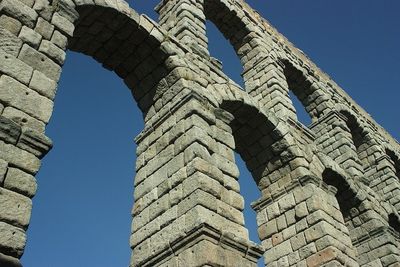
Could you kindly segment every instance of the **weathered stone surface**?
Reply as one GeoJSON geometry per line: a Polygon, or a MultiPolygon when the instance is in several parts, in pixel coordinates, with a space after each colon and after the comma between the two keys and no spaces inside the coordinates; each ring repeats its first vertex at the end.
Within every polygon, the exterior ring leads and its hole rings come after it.
{"type": "Polygon", "coordinates": [[[4,182],[4,188],[17,192],[31,198],[36,194],[37,186],[36,179],[31,175],[16,168],[9,168],[6,176],[4,182]]]}
{"type": "Polygon", "coordinates": [[[29,27],[33,27],[36,21],[38,15],[35,11],[19,1],[7,0],[3,0],[0,4],[0,12],[8,15],[13,17],[29,27]]]}
{"type": "MultiPolygon", "coordinates": [[[[55,8],[52,4],[51,6],[50,0],[35,0],[35,2],[33,6],[33,9],[44,19],[48,21],[50,21],[53,14],[55,10],[55,8]]],[[[56,3],[57,4],[58,0],[56,3]]]]}
{"type": "Polygon", "coordinates": [[[4,142],[12,144],[16,144],[20,136],[21,132],[21,127],[13,121],[2,116],[0,116],[0,140],[4,141],[4,142]]]}
{"type": "Polygon", "coordinates": [[[40,71],[45,74],[48,78],[55,80],[58,80],[60,76],[61,72],[61,67],[58,65],[48,57],[29,46],[28,45],[24,45],[21,50],[19,57],[19,58],[27,64],[32,67],[36,70],[40,71]]]}
{"type": "Polygon", "coordinates": [[[33,130],[29,128],[23,128],[22,133],[17,144],[17,147],[21,148],[33,154],[39,158],[42,158],[52,147],[52,142],[48,137],[41,133],[33,130]]]}
{"type": "Polygon", "coordinates": [[[9,54],[4,51],[5,50],[0,49],[0,72],[9,75],[25,84],[28,84],[30,79],[32,75],[33,70],[32,67],[31,67],[27,65],[23,62],[9,54]]]}
{"type": "Polygon", "coordinates": [[[32,154],[14,146],[10,144],[7,144],[2,141],[0,141],[0,159],[2,159],[32,174],[36,174],[40,167],[40,160],[32,154]]]}
{"type": "MultiPolygon", "coordinates": [[[[9,255],[11,255],[15,257],[21,256],[25,247],[26,237],[25,232],[21,229],[0,221],[0,248],[9,255]]],[[[2,263],[1,260],[0,263],[2,263]]],[[[1,199],[1,194],[0,197],[1,199]]]]}
{"type": "Polygon", "coordinates": [[[4,50],[5,52],[10,54],[16,57],[18,54],[22,46],[22,41],[13,34],[8,30],[2,27],[0,27],[0,49],[4,50]]]}
{"type": "Polygon", "coordinates": [[[5,103],[16,108],[21,110],[26,113],[46,123],[49,121],[53,107],[53,102],[45,97],[41,96],[36,92],[25,86],[14,79],[4,75],[0,77],[0,99],[5,103]]]}
{"type": "Polygon", "coordinates": [[[51,24],[47,21],[40,17],[39,18],[36,25],[35,30],[38,33],[46,39],[49,40],[51,39],[54,31],[54,25],[51,24]]]}
{"type": "Polygon", "coordinates": [[[158,24],[145,16],[139,15],[123,0],[4,0],[0,1],[0,266],[18,266],[25,244],[25,231],[29,223],[31,202],[37,188],[34,176],[40,167],[40,160],[53,145],[43,131],[51,116],[56,89],[67,48],[91,56],[124,80],[143,112],[146,129],[137,137],[137,156],[131,246],[133,250],[131,266],[256,266],[257,259],[264,253],[266,266],[393,266],[399,262],[400,160],[400,145],[392,138],[361,109],[322,71],[243,1],[165,0],[156,8],[161,16],[158,24]],[[244,91],[224,74],[219,63],[209,56],[205,19],[213,21],[233,46],[243,65],[244,91]],[[265,252],[251,242],[243,218],[244,200],[240,193],[239,170],[235,161],[235,151],[243,158],[263,196],[252,204],[257,213],[258,234],[265,252]],[[308,127],[299,123],[289,92],[295,93],[314,123],[308,127]]]}
{"type": "Polygon", "coordinates": [[[69,36],[73,36],[74,26],[71,21],[70,21],[64,17],[63,17],[58,13],[54,13],[54,14],[51,21],[53,25],[61,31],[68,35],[69,36]]]}
{"type": "Polygon", "coordinates": [[[39,48],[39,51],[47,55],[56,62],[61,65],[64,63],[65,57],[65,52],[61,49],[59,48],[51,42],[46,40],[43,40],[39,48]]]}
{"type": "Polygon", "coordinates": [[[42,36],[38,33],[30,28],[25,26],[23,26],[20,33],[19,34],[19,39],[20,37],[22,41],[28,44],[34,48],[38,48],[39,45],[42,38],[42,36]]]}
{"type": "Polygon", "coordinates": [[[12,107],[8,107],[4,109],[2,116],[4,116],[4,117],[12,120],[18,124],[22,126],[25,126],[33,129],[43,134],[45,126],[45,123],[36,119],[29,115],[19,110],[12,107]]]}
{"type": "Polygon", "coordinates": [[[67,48],[68,40],[66,36],[60,32],[56,30],[51,38],[51,42],[52,42],[60,48],[64,50],[67,48]]]}
{"type": "Polygon", "coordinates": [[[35,0],[19,0],[29,7],[32,7],[34,4],[35,0]]]}
{"type": "Polygon", "coordinates": [[[29,85],[30,88],[36,91],[40,94],[52,100],[55,96],[57,85],[57,83],[53,80],[49,78],[41,72],[36,70],[33,73],[33,75],[29,85]]]}
{"type": "Polygon", "coordinates": [[[24,196],[9,190],[4,189],[0,187],[0,201],[2,204],[0,207],[0,221],[9,223],[14,226],[19,227],[26,228],[29,223],[32,206],[32,203],[30,199],[24,196]]]}
{"type": "Polygon", "coordinates": [[[1,15],[0,18],[0,25],[16,36],[18,35],[22,26],[21,22],[18,20],[13,18],[6,15],[1,15]]]}

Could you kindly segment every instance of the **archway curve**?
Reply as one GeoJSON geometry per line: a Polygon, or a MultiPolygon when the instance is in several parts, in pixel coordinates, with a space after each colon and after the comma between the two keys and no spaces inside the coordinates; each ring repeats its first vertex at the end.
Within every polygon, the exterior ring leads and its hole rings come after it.
{"type": "MultiPolygon", "coordinates": [[[[52,119],[45,132],[53,139],[55,146],[49,155],[44,159],[43,166],[37,177],[39,185],[38,193],[33,200],[34,207],[28,234],[26,253],[22,258],[23,266],[45,266],[49,262],[56,262],[65,255],[65,251],[75,254],[79,265],[90,266],[96,253],[102,255],[96,258],[99,264],[114,265],[127,265],[130,256],[129,237],[131,222],[130,213],[133,201],[132,193],[134,169],[131,165],[135,158],[134,154],[135,146],[131,139],[143,128],[141,113],[123,82],[113,73],[106,70],[98,63],[85,55],[69,52],[68,61],[63,68],[63,72],[56,98],[56,108],[52,115],[52,119]],[[101,252],[109,250],[109,256],[101,252]],[[77,244],[69,250],[70,244],[77,244]],[[111,242],[103,243],[107,238],[111,242]],[[111,202],[108,196],[113,196],[111,202]],[[60,226],[64,231],[59,232],[60,226]],[[98,166],[102,166],[100,172],[98,166]],[[118,248],[116,252],[111,252],[118,248]]],[[[59,265],[65,266],[73,260],[67,259],[59,265]]]]}
{"type": "Polygon", "coordinates": [[[125,1],[102,1],[94,3],[88,0],[76,1],[76,7],[70,6],[70,12],[74,12],[78,15],[74,21],[75,31],[70,35],[68,49],[85,54],[92,57],[106,68],[116,73],[125,83],[131,91],[141,110],[146,115],[155,99],[166,87],[159,84],[174,68],[178,66],[174,60],[170,59],[171,56],[184,53],[184,49],[159,26],[145,15],[139,15],[135,10],[131,9],[125,1]]]}
{"type": "Polygon", "coordinates": [[[336,195],[341,209],[344,217],[350,216],[350,211],[353,206],[357,206],[361,204],[362,198],[359,197],[357,187],[355,183],[340,174],[335,170],[332,169],[332,168],[326,167],[322,174],[323,181],[330,186],[334,186],[337,190],[336,195]]]}
{"type": "Polygon", "coordinates": [[[382,152],[379,147],[378,141],[374,139],[374,134],[369,128],[360,118],[355,112],[343,105],[336,105],[335,110],[346,118],[346,125],[350,131],[352,144],[354,145],[355,152],[357,153],[357,160],[359,160],[359,163],[363,170],[364,171],[372,166],[375,162],[371,161],[371,156],[378,157],[382,152]]]}
{"type": "Polygon", "coordinates": [[[231,127],[236,146],[235,150],[243,159],[252,175],[260,191],[264,194],[268,194],[283,187],[292,181],[292,179],[299,178],[294,174],[297,168],[304,167],[308,167],[308,162],[301,159],[306,158],[299,146],[286,127],[284,123],[279,121],[272,113],[265,113],[257,106],[247,94],[243,92],[243,98],[235,99],[224,99],[220,102],[219,109],[222,112],[229,115],[224,115],[226,123],[231,127]]]}
{"type": "Polygon", "coordinates": [[[395,164],[397,163],[399,166],[400,162],[400,152],[395,150],[388,145],[389,144],[384,143],[383,145],[382,143],[382,147],[387,155],[388,155],[395,164]]]}
{"type": "MultiPolygon", "coordinates": [[[[382,201],[378,195],[366,186],[338,173],[329,167],[327,167],[322,174],[324,182],[329,185],[333,186],[337,189],[335,196],[346,227],[349,232],[351,240],[351,246],[357,249],[359,259],[364,257],[366,253],[363,248],[366,241],[371,242],[381,238],[382,233],[387,232],[388,227],[396,232],[400,224],[392,206],[382,201]]],[[[388,240],[388,243],[393,242],[393,240],[388,240]]]]}
{"type": "MultiPolygon", "coordinates": [[[[261,29],[252,20],[249,14],[242,9],[240,9],[239,3],[229,3],[229,1],[211,0],[204,0],[204,12],[206,19],[210,20],[218,29],[230,43],[234,49],[241,63],[243,72],[242,73],[246,91],[250,92],[256,89],[259,85],[254,80],[254,74],[248,72],[252,69],[259,63],[265,62],[269,59],[269,51],[271,50],[265,42],[261,29]]],[[[265,63],[259,67],[263,70],[265,63]]]]}
{"type": "MultiPolygon", "coordinates": [[[[261,199],[278,193],[302,175],[297,171],[303,167],[308,170],[307,164],[302,150],[291,135],[284,122],[280,121],[273,113],[267,113],[263,112],[248,94],[235,87],[230,87],[231,92],[223,96],[214,112],[218,122],[222,120],[225,129],[233,139],[233,145],[230,149],[239,154],[255,182],[261,194],[261,199]]],[[[253,207],[257,214],[258,235],[262,243],[268,242],[268,237],[263,233],[264,223],[262,219],[263,213],[253,207]]],[[[267,264],[269,259],[264,259],[267,264]]]]}
{"type": "Polygon", "coordinates": [[[245,71],[247,61],[245,57],[251,48],[258,50],[263,50],[267,54],[268,50],[264,50],[267,47],[261,47],[264,43],[262,39],[262,34],[260,30],[250,19],[246,13],[235,4],[229,3],[227,1],[213,0],[204,0],[204,11],[206,18],[216,25],[220,31],[231,44],[234,48],[243,65],[245,71]],[[248,49],[243,48],[247,43],[248,49]]]}
{"type": "MultiPolygon", "coordinates": [[[[147,113],[150,107],[165,90],[175,83],[179,75],[169,75],[178,65],[171,56],[183,53],[177,42],[172,39],[166,40],[166,34],[154,23],[145,16],[140,16],[126,6],[124,1],[80,1],[76,1],[76,6],[70,1],[62,1],[62,6],[56,7],[52,11],[59,11],[59,13],[54,13],[56,28],[61,34],[69,37],[70,43],[64,47],[59,46],[64,50],[68,49],[82,53],[95,59],[106,68],[114,72],[123,79],[131,90],[143,113],[147,113]],[[114,3],[118,6],[110,6],[109,3],[114,3]],[[161,80],[163,86],[158,86],[161,80]],[[122,2],[122,7],[118,4],[122,2]]],[[[185,67],[180,61],[179,67],[185,67]]],[[[173,97],[171,92],[168,101],[173,97]]],[[[59,3],[54,0],[54,4],[59,3]]]]}
{"type": "Polygon", "coordinates": [[[301,72],[283,52],[279,48],[268,46],[266,42],[270,37],[266,24],[258,25],[255,22],[258,18],[256,13],[245,2],[228,3],[230,1],[204,0],[204,11],[206,18],[216,25],[219,30],[231,44],[241,62],[243,70],[242,76],[245,84],[245,90],[262,103],[268,108],[275,108],[270,104],[265,102],[263,99],[268,92],[277,91],[281,91],[282,97],[288,99],[282,104],[294,112],[294,108],[287,92],[288,88],[281,88],[286,82],[281,79],[285,79],[270,71],[278,68],[283,64],[282,76],[285,75],[290,88],[300,100],[313,122],[326,113],[328,109],[332,107],[331,97],[320,85],[317,80],[308,79],[304,78],[299,86],[290,86],[293,85],[298,85],[298,81],[292,83],[290,71],[295,70],[295,74],[301,72]],[[301,88],[307,84],[306,88],[301,88]]]}
{"type": "MultiPolygon", "coordinates": [[[[322,116],[326,113],[328,109],[332,108],[333,106],[330,95],[321,88],[318,82],[304,72],[293,64],[288,58],[279,58],[278,60],[279,64],[283,67],[283,72],[288,86],[287,90],[293,92],[293,93],[301,103],[303,107],[306,111],[311,119],[312,122],[315,122],[322,116]]],[[[287,97],[289,97],[289,92],[287,92],[287,97]]]]}
{"type": "Polygon", "coordinates": [[[399,215],[394,213],[390,213],[388,216],[388,223],[390,227],[394,230],[397,235],[397,238],[400,238],[400,219],[399,215]]]}
{"type": "Polygon", "coordinates": [[[393,168],[395,172],[395,174],[398,180],[400,181],[400,153],[395,153],[397,152],[386,145],[383,146],[383,147],[387,156],[390,158],[392,165],[393,163],[393,168]]]}

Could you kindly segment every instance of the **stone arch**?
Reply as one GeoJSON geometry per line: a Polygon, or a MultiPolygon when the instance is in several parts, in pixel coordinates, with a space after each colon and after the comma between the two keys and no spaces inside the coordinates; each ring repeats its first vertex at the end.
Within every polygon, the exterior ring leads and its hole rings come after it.
{"type": "MultiPolygon", "coordinates": [[[[1,26],[10,27],[6,37],[13,41],[0,44],[8,50],[0,50],[1,66],[2,94],[0,148],[6,153],[1,153],[0,170],[1,232],[6,234],[6,240],[0,238],[0,266],[5,260],[16,266],[25,246],[25,231],[28,227],[33,189],[4,187],[10,168],[19,169],[31,183],[40,165],[40,160],[51,147],[51,142],[43,133],[51,113],[55,88],[67,48],[92,56],[107,68],[116,72],[132,90],[135,98],[145,115],[146,127],[136,140],[138,144],[137,176],[135,180],[135,196],[137,200],[132,212],[135,216],[130,244],[134,251],[131,266],[157,266],[161,265],[204,266],[253,265],[263,251],[248,240],[240,212],[242,204],[236,180],[238,172],[231,160],[233,148],[248,156],[246,162],[256,178],[264,197],[255,204],[260,212],[258,226],[265,246],[269,248],[270,264],[289,266],[289,253],[299,262],[313,261],[327,263],[321,256],[325,252],[335,255],[330,260],[356,266],[352,261],[353,254],[342,248],[341,241],[349,239],[342,227],[336,225],[338,213],[330,189],[323,184],[315,168],[320,162],[312,164],[316,151],[312,149],[313,135],[298,127],[295,133],[292,121],[286,121],[288,104],[286,72],[290,72],[277,55],[298,60],[308,74],[318,70],[307,59],[242,1],[225,0],[220,2],[206,2],[205,12],[197,12],[196,7],[203,6],[203,0],[170,0],[171,6],[184,17],[178,32],[165,32],[155,23],[131,10],[124,0],[46,0],[24,1],[3,0],[0,5],[2,14],[1,26]],[[225,96],[215,96],[206,90],[217,81],[222,83],[228,80],[207,57],[206,40],[198,32],[203,33],[203,23],[206,18],[213,20],[235,47],[244,67],[244,77],[248,94],[229,86],[225,96]],[[34,131],[26,130],[23,120],[12,120],[6,111],[15,108],[33,121],[34,131]],[[312,245],[321,239],[329,250],[300,249],[308,243],[312,245]],[[42,36],[39,41],[26,38],[33,31],[42,36]],[[205,46],[196,50],[191,40],[205,46]],[[324,237],[337,235],[343,238],[333,239],[324,237]],[[26,32],[20,36],[22,24],[26,32]],[[303,250],[311,254],[299,256],[303,250]],[[264,110],[273,110],[277,116],[264,110]],[[216,14],[209,13],[216,10],[222,13],[216,14]],[[306,242],[304,236],[313,238],[306,242]],[[19,29],[12,24],[21,24],[19,29]],[[235,148],[235,137],[239,145],[235,148]]],[[[358,191],[355,198],[365,203],[363,212],[375,211],[363,216],[370,229],[385,222],[376,210],[381,208],[368,188],[357,182],[351,184],[354,172],[344,179],[358,191]]],[[[340,138],[343,132],[337,131],[323,141],[334,159],[345,165],[348,158],[357,161],[357,156],[348,155],[349,147],[338,148],[349,140],[340,138]],[[333,143],[340,139],[340,144],[335,147],[333,143]]],[[[350,99],[335,86],[331,86],[325,74],[320,77],[311,75],[321,87],[327,86],[350,106],[350,99]]],[[[348,126],[332,108],[338,128],[348,131],[348,126]]],[[[178,13],[167,10],[166,14],[174,16],[178,13]]],[[[324,104],[315,111],[323,113],[324,104]]],[[[314,97],[316,102],[326,100],[314,97]]],[[[360,211],[351,210],[351,216],[360,211]]],[[[323,120],[332,122],[327,115],[323,120]]],[[[337,180],[325,179],[332,184],[337,180]]],[[[350,196],[357,192],[352,188],[350,196]]]]}
{"type": "Polygon", "coordinates": [[[261,29],[252,21],[251,16],[245,12],[240,7],[243,3],[233,5],[227,1],[211,0],[204,0],[204,10],[205,18],[211,21],[231,44],[241,62],[243,70],[242,75],[245,86],[245,90],[254,96],[258,95],[263,89],[261,88],[266,86],[265,81],[260,80],[261,76],[274,68],[274,66],[269,66],[272,62],[269,53],[272,49],[265,43],[261,29]]]}
{"type": "MultiPolygon", "coordinates": [[[[396,242],[392,234],[387,235],[387,225],[397,227],[396,223],[390,215],[388,221],[385,220],[387,213],[383,212],[388,206],[384,203],[378,203],[379,197],[372,190],[362,184],[353,181],[343,176],[329,167],[324,170],[322,176],[325,183],[336,188],[335,196],[337,200],[347,229],[350,235],[351,241],[351,245],[356,249],[358,254],[354,254],[357,260],[360,265],[368,263],[372,263],[379,259],[379,257],[365,257],[369,253],[364,249],[367,242],[376,242],[382,239],[388,239],[388,243],[382,244],[383,247],[391,248],[396,242]]],[[[392,250],[393,257],[398,257],[398,251],[392,250]]]]}
{"type": "MultiPolygon", "coordinates": [[[[283,73],[287,84],[287,90],[292,92],[297,98],[301,103],[311,119],[312,122],[316,122],[325,112],[329,108],[331,107],[330,97],[319,85],[318,81],[313,80],[309,76],[305,74],[288,60],[286,59],[281,59],[280,61],[283,69],[283,73]]],[[[293,112],[296,113],[296,109],[292,106],[288,108],[293,112]]]]}
{"type": "MultiPolygon", "coordinates": [[[[228,3],[224,1],[214,0],[204,0],[204,12],[207,19],[214,23],[227,40],[231,43],[242,63],[244,71],[251,66],[247,64],[248,60],[248,54],[250,49],[255,49],[260,52],[261,40],[256,27],[251,23],[242,10],[241,10],[236,6],[228,5],[228,3]]],[[[266,53],[268,51],[262,51],[266,53]]]]}
{"type": "Polygon", "coordinates": [[[380,193],[386,201],[394,206],[398,212],[400,209],[400,197],[398,193],[400,190],[400,155],[394,150],[392,146],[388,145],[387,143],[383,143],[380,147],[383,149],[382,156],[376,160],[376,170],[374,174],[373,179],[370,183],[371,187],[380,193]]]}
{"type": "MultiPolygon", "coordinates": [[[[330,168],[325,168],[322,174],[322,179],[324,183],[335,188],[335,197],[337,201],[339,206],[339,210],[341,215],[338,217],[339,221],[344,223],[350,236],[351,240],[356,240],[358,232],[353,226],[353,220],[358,218],[353,217],[355,212],[359,207],[362,202],[357,193],[355,185],[349,181],[344,177],[334,170],[330,168]]],[[[351,242],[349,246],[354,246],[351,242]]]]}
{"type": "MultiPolygon", "coordinates": [[[[89,0],[76,1],[76,6],[68,12],[77,14],[73,21],[75,29],[69,39],[68,49],[90,56],[100,63],[107,69],[116,73],[125,83],[131,91],[139,107],[144,114],[145,120],[148,113],[152,116],[155,111],[153,105],[165,91],[168,86],[172,86],[177,80],[165,79],[177,66],[173,56],[184,53],[178,42],[174,42],[163,29],[145,15],[139,15],[135,10],[131,9],[125,1],[120,0],[112,2],[101,1],[95,4],[89,0]]],[[[180,61],[180,67],[184,66],[180,61]]]]}
{"type": "Polygon", "coordinates": [[[224,99],[220,104],[220,108],[231,114],[227,124],[231,127],[236,146],[235,150],[239,153],[246,164],[260,190],[264,194],[268,194],[283,187],[293,179],[295,179],[300,169],[310,164],[305,160],[306,156],[303,154],[301,149],[284,124],[277,119],[272,113],[264,113],[257,105],[245,100],[232,100],[224,99]]]}
{"type": "Polygon", "coordinates": [[[400,220],[399,216],[394,213],[390,213],[388,216],[388,223],[391,228],[397,233],[398,237],[400,237],[400,220]]]}
{"type": "Polygon", "coordinates": [[[386,155],[390,158],[392,165],[393,163],[393,168],[395,172],[397,179],[399,179],[400,181],[400,156],[396,152],[391,149],[387,147],[386,146],[385,151],[386,155]]]}
{"type": "Polygon", "coordinates": [[[270,31],[266,23],[258,24],[254,22],[260,20],[259,15],[254,11],[245,2],[241,2],[234,5],[230,5],[229,1],[204,0],[205,7],[204,11],[206,18],[213,22],[218,28],[225,38],[230,41],[242,63],[243,69],[242,75],[245,83],[245,90],[251,94],[263,106],[285,116],[296,118],[295,111],[287,93],[290,88],[299,99],[310,116],[313,122],[326,113],[331,106],[330,97],[317,80],[305,79],[309,75],[305,75],[286,59],[280,59],[287,55],[279,50],[282,48],[272,47],[267,43],[270,38],[275,38],[269,35],[270,31]]]}
{"type": "MultiPolygon", "coordinates": [[[[371,167],[374,163],[374,160],[380,156],[381,152],[378,145],[377,140],[374,140],[373,135],[366,125],[361,121],[359,116],[354,112],[348,108],[343,105],[338,105],[335,110],[344,117],[343,118],[345,125],[345,131],[342,137],[346,139],[350,146],[351,151],[355,155],[348,158],[349,162],[354,161],[353,169],[358,169],[359,175],[363,175],[365,171],[371,167]]],[[[347,166],[351,168],[352,163],[348,163],[347,166]]]]}
{"type": "Polygon", "coordinates": [[[129,15],[122,13],[115,9],[109,7],[88,5],[78,5],[77,10],[79,17],[75,24],[76,29],[70,41],[69,49],[86,54],[94,58],[105,67],[115,72],[118,76],[122,78],[131,90],[143,112],[147,112],[149,108],[149,103],[143,98],[148,94],[155,94],[155,92],[151,92],[166,73],[166,68],[155,71],[167,57],[167,52],[160,49],[160,45],[164,38],[163,34],[156,27],[150,20],[131,11],[129,15]]]}
{"type": "MultiPolygon", "coordinates": [[[[286,126],[271,113],[265,113],[254,103],[249,95],[237,88],[233,87],[230,95],[236,97],[221,97],[218,107],[215,111],[217,120],[222,120],[230,136],[232,136],[234,143],[233,150],[237,152],[242,158],[256,183],[262,195],[261,199],[277,194],[296,181],[296,179],[303,177],[309,173],[307,169],[309,164],[300,146],[292,136],[286,126]]],[[[253,207],[257,213],[258,235],[263,244],[268,243],[271,237],[265,233],[265,222],[262,218],[263,211],[253,207]]],[[[265,263],[268,264],[272,262],[273,258],[265,258],[265,263]]]]}
{"type": "MultiPolygon", "coordinates": [[[[182,87],[173,85],[179,84],[183,71],[186,67],[184,60],[175,60],[184,53],[179,43],[171,38],[154,22],[144,16],[140,16],[128,6],[127,2],[120,0],[113,1],[67,0],[56,1],[40,0],[35,1],[14,1],[2,2],[1,11],[12,23],[1,22],[1,29],[8,27],[12,31],[14,24],[19,25],[33,36],[23,37],[16,32],[10,32],[9,36],[16,46],[4,52],[2,45],[0,52],[2,59],[10,66],[17,66],[5,71],[1,69],[1,79],[11,83],[8,87],[10,91],[17,89],[21,93],[12,100],[7,96],[1,105],[2,112],[1,120],[15,128],[18,137],[0,142],[2,152],[5,151],[7,163],[0,159],[3,177],[3,168],[13,167],[18,175],[23,175],[27,180],[31,188],[3,188],[3,179],[0,184],[2,206],[4,198],[13,210],[5,215],[11,218],[4,219],[3,208],[1,212],[0,232],[8,234],[13,238],[0,240],[0,265],[20,266],[19,259],[24,251],[32,204],[31,199],[36,191],[36,182],[33,176],[38,172],[40,160],[52,147],[51,141],[44,133],[52,111],[56,88],[65,58],[65,51],[68,49],[85,54],[94,58],[106,68],[113,71],[122,79],[132,91],[134,97],[145,116],[146,126],[155,113],[168,104],[172,105],[172,100],[182,87]],[[2,108],[15,110],[5,119],[2,108]],[[17,215],[22,212],[14,209],[24,209],[22,216],[17,215]],[[17,146],[18,142],[25,144],[17,146]],[[164,94],[169,88],[168,95],[164,94]],[[12,154],[19,153],[19,157],[12,154]]],[[[0,153],[3,159],[4,153],[0,153]]]]}
{"type": "Polygon", "coordinates": [[[322,178],[325,183],[336,188],[337,191],[335,195],[338,201],[340,209],[344,219],[345,223],[348,223],[351,219],[351,209],[354,207],[358,207],[361,203],[360,199],[357,198],[357,191],[353,184],[344,177],[335,171],[327,167],[322,174],[322,178]]]}
{"type": "Polygon", "coordinates": [[[400,189],[400,182],[399,165],[400,154],[386,141],[381,140],[377,146],[377,156],[373,158],[375,158],[375,162],[372,163],[372,168],[369,169],[366,174],[368,177],[369,186],[381,195],[384,200],[394,206],[398,212],[400,208],[400,197],[398,193],[400,189]]]}

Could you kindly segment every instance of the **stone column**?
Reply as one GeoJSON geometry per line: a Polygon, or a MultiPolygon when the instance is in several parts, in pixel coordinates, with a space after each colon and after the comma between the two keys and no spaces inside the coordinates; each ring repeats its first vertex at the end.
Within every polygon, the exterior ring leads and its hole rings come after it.
{"type": "Polygon", "coordinates": [[[311,125],[310,128],[316,135],[316,144],[324,153],[333,159],[343,168],[354,177],[363,177],[363,169],[354,144],[350,130],[346,123],[346,117],[335,111],[333,111],[322,117],[316,122],[311,125]]]}
{"type": "Polygon", "coordinates": [[[323,184],[318,178],[306,176],[288,185],[285,189],[262,198],[252,205],[257,212],[257,218],[258,230],[262,245],[266,250],[264,257],[267,266],[343,266],[359,266],[356,260],[356,252],[351,243],[348,230],[344,224],[343,216],[338,212],[339,206],[334,195],[335,191],[323,184]]]}
{"type": "Polygon", "coordinates": [[[62,65],[64,61],[67,38],[72,32],[74,27],[71,21],[54,11],[47,1],[26,1],[4,0],[0,2],[0,266],[21,266],[19,259],[24,251],[26,240],[26,233],[29,223],[32,206],[31,198],[35,195],[37,186],[34,176],[38,171],[40,166],[40,159],[52,148],[52,142],[44,133],[45,126],[49,121],[52,111],[57,82],[60,76],[62,65]]]}
{"type": "Polygon", "coordinates": [[[234,162],[232,147],[234,145],[232,136],[223,134],[226,129],[221,128],[209,104],[193,91],[173,103],[165,117],[147,123],[146,129],[136,139],[138,146],[137,174],[135,180],[135,204],[133,210],[133,221],[131,243],[133,250],[131,266],[256,266],[257,260],[262,254],[262,250],[248,239],[248,230],[244,227],[243,208],[243,199],[239,193],[238,170],[234,162]]]}
{"type": "Polygon", "coordinates": [[[381,157],[377,158],[374,164],[370,168],[366,170],[366,175],[370,182],[370,186],[374,191],[379,193],[381,197],[387,201],[395,207],[398,212],[400,212],[400,184],[399,177],[397,177],[395,168],[391,159],[388,155],[384,154],[381,157]]]}
{"type": "Polygon", "coordinates": [[[368,201],[364,201],[361,205],[352,209],[351,214],[351,220],[348,224],[349,229],[352,233],[353,245],[357,248],[358,254],[357,260],[360,266],[384,266],[390,267],[399,266],[400,258],[400,236],[398,231],[387,225],[388,218],[382,218],[382,215],[368,201]]]}
{"type": "MultiPolygon", "coordinates": [[[[289,96],[289,86],[285,77],[283,64],[279,64],[278,60],[266,55],[262,56],[263,60],[260,60],[250,67],[245,69],[243,73],[243,77],[246,82],[246,89],[248,90],[249,94],[259,101],[260,105],[266,110],[272,110],[277,117],[282,118],[290,118],[297,121],[296,111],[289,96]]],[[[258,58],[260,53],[258,55],[254,55],[254,57],[258,58]]]]}
{"type": "Polygon", "coordinates": [[[208,47],[208,40],[206,34],[206,27],[205,23],[206,19],[204,12],[204,0],[164,0],[156,7],[156,11],[160,14],[160,25],[169,32],[190,48],[197,53],[204,56],[209,56],[208,47]]]}

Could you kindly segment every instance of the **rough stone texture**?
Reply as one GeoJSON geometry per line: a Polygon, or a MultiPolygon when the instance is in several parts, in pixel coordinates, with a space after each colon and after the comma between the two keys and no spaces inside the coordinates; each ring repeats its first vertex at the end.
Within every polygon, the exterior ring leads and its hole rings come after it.
{"type": "Polygon", "coordinates": [[[103,1],[83,0],[1,0],[0,5],[0,266],[21,266],[19,260],[24,250],[31,209],[31,199],[36,193],[35,175],[40,168],[40,159],[52,148],[52,142],[45,134],[45,127],[51,116],[58,81],[67,49],[87,54],[117,74],[126,84],[144,114],[145,128],[137,138],[137,156],[132,228],[130,242],[132,250],[131,266],[255,266],[258,259],[263,256],[267,266],[398,266],[400,261],[400,148],[399,144],[337,85],[299,50],[242,0],[163,0],[156,8],[160,15],[159,23],[135,12],[124,0],[103,1]],[[208,18],[214,23],[233,46],[243,65],[245,88],[240,88],[221,71],[221,63],[209,56],[205,22],[208,18]],[[262,244],[251,243],[243,218],[244,202],[237,179],[239,175],[233,152],[240,153],[263,196],[252,205],[257,212],[258,232],[262,244]],[[312,124],[307,126],[298,122],[296,112],[289,95],[289,89],[296,95],[312,118],[312,124]]]}
{"type": "Polygon", "coordinates": [[[4,183],[4,188],[20,193],[27,196],[31,198],[35,195],[37,188],[36,180],[33,176],[26,173],[18,169],[9,167],[7,174],[5,178],[4,183]]]}
{"type": "Polygon", "coordinates": [[[0,48],[4,50],[6,52],[14,56],[17,56],[22,45],[22,41],[14,35],[8,30],[6,28],[0,27],[0,48]]]}
{"type": "Polygon", "coordinates": [[[19,35],[19,37],[22,41],[35,48],[37,48],[39,45],[42,38],[42,37],[40,34],[33,30],[25,26],[23,26],[19,35]]]}
{"type": "Polygon", "coordinates": [[[0,220],[11,224],[18,227],[25,228],[28,226],[29,222],[31,209],[32,205],[30,199],[23,196],[12,191],[0,188],[0,200],[2,204],[0,208],[0,220]]]}
{"type": "Polygon", "coordinates": [[[0,76],[0,97],[7,106],[11,106],[17,109],[21,110],[46,123],[50,118],[53,106],[53,102],[46,98],[41,96],[37,93],[16,80],[7,76],[0,76]]]}
{"type": "Polygon", "coordinates": [[[2,222],[0,222],[0,244],[2,251],[7,252],[8,255],[13,256],[21,256],[23,252],[25,246],[26,238],[24,231],[22,229],[12,226],[9,224],[2,222]]]}

